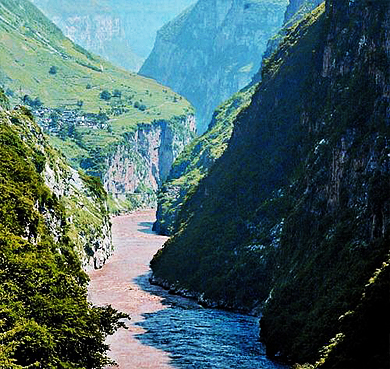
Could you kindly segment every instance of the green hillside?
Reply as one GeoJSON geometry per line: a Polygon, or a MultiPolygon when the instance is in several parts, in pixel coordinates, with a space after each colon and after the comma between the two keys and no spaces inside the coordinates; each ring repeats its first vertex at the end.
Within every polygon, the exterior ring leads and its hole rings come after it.
{"type": "MultiPolygon", "coordinates": [[[[169,89],[152,80],[127,72],[88,52],[72,42],[32,4],[26,0],[0,0],[0,82],[12,104],[24,104],[31,108],[38,122],[51,137],[51,143],[63,152],[75,168],[81,168],[91,174],[103,178],[111,155],[119,145],[129,142],[129,137],[133,138],[138,129],[148,127],[159,128],[162,124],[166,124],[183,146],[193,135],[186,125],[186,117],[194,113],[192,107],[186,100],[169,89]]],[[[140,181],[150,191],[155,191],[147,181],[148,176],[144,174],[140,181]]],[[[138,165],[138,172],[145,173],[147,158],[143,163],[138,165]]],[[[136,148],[132,147],[128,149],[135,153],[136,148]]],[[[173,148],[174,153],[178,152],[180,148],[173,148]]]]}
{"type": "Polygon", "coordinates": [[[155,281],[180,293],[197,297],[205,305],[262,312],[261,335],[269,354],[292,364],[310,362],[319,368],[348,369],[389,368],[389,300],[390,185],[389,74],[388,33],[389,2],[329,0],[291,28],[276,52],[264,64],[261,82],[257,86],[251,102],[235,119],[233,131],[228,147],[184,203],[178,217],[179,230],[154,257],[152,264],[155,281]]]}
{"type": "MultiPolygon", "coordinates": [[[[50,369],[69,368],[104,368],[110,361],[105,354],[109,347],[105,344],[105,338],[123,324],[118,320],[127,316],[117,312],[109,306],[105,307],[92,307],[87,300],[87,290],[88,276],[82,271],[80,260],[76,252],[77,247],[69,237],[75,226],[68,223],[69,215],[64,208],[64,203],[45,185],[43,177],[48,146],[37,139],[43,135],[32,119],[31,113],[24,108],[8,111],[0,107],[0,367],[5,369],[40,368],[50,369]]],[[[87,190],[84,194],[92,202],[92,195],[87,190]]],[[[0,89],[0,101],[4,100],[0,89]]],[[[53,159],[48,165],[55,166],[53,159]]],[[[73,199],[68,198],[66,202],[70,203],[73,199]]]]}
{"type": "Polygon", "coordinates": [[[43,105],[50,107],[79,108],[77,102],[82,101],[81,110],[94,113],[104,112],[111,116],[118,114],[113,124],[114,132],[120,132],[122,127],[127,127],[140,121],[147,122],[163,117],[168,119],[175,115],[183,115],[191,106],[183,99],[174,102],[176,94],[153,81],[125,71],[86,51],[73,43],[31,3],[25,0],[0,0],[0,83],[6,88],[6,92],[13,102],[17,102],[27,94],[33,99],[39,98],[43,105]],[[121,95],[108,100],[101,100],[100,93],[107,89],[112,95],[114,90],[118,90],[121,95]],[[136,101],[144,104],[147,108],[143,111],[133,107],[136,101]],[[119,114],[119,110],[124,110],[119,114]]]}
{"type": "MultiPolygon", "coordinates": [[[[32,107],[37,97],[44,107],[70,109],[74,109],[90,113],[105,113],[109,117],[112,130],[109,141],[115,141],[124,131],[133,128],[140,122],[149,123],[157,119],[168,119],[185,114],[192,110],[189,103],[168,89],[151,80],[125,71],[86,51],[72,42],[32,4],[26,0],[0,0],[0,81],[12,103],[26,102],[26,94],[33,101],[32,107]],[[100,94],[105,90],[113,97],[102,99],[100,94]],[[143,105],[145,110],[138,108],[143,105]]],[[[88,132],[85,139],[89,139],[88,132]]],[[[108,137],[102,137],[103,141],[108,137]]]]}

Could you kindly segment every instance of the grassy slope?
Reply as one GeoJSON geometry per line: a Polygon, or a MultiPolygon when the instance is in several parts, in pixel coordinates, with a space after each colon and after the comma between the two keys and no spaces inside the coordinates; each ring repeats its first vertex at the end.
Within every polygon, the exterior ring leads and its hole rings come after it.
{"type": "MultiPolygon", "coordinates": [[[[55,107],[75,107],[77,100],[84,100],[83,110],[98,113],[100,109],[107,110],[111,104],[99,98],[100,92],[106,89],[110,91],[118,89],[127,97],[133,96],[131,100],[136,101],[141,101],[149,108],[144,112],[134,109],[114,122],[114,128],[119,131],[122,126],[126,126],[139,121],[149,122],[162,116],[168,119],[175,115],[182,115],[190,106],[184,99],[174,104],[173,99],[176,94],[169,90],[165,93],[166,88],[149,79],[143,78],[125,71],[82,49],[63,36],[62,32],[43,15],[40,11],[27,1],[21,0],[1,0],[0,5],[0,26],[2,30],[0,48],[2,83],[20,96],[28,94],[34,98],[38,96],[46,106],[55,107]],[[56,66],[58,70],[57,74],[53,75],[49,73],[50,66],[56,66]],[[87,84],[91,84],[92,89],[86,89],[87,84]]],[[[125,101],[124,106],[130,107],[129,101],[125,101]]]]}
{"type": "MultiPolygon", "coordinates": [[[[0,83],[16,95],[10,100],[15,103],[21,102],[20,98],[27,94],[33,99],[38,97],[45,106],[53,108],[60,107],[70,109],[78,109],[77,101],[83,101],[82,111],[95,113],[104,112],[109,116],[113,132],[109,134],[104,130],[81,132],[87,145],[95,144],[105,147],[122,139],[122,134],[135,128],[138,123],[149,123],[157,119],[169,120],[176,116],[182,116],[192,111],[190,104],[168,89],[151,80],[125,71],[86,51],[65,38],[59,29],[52,23],[34,6],[26,0],[0,0],[0,83]],[[112,98],[108,101],[100,99],[100,94],[104,89],[111,92],[116,89],[122,92],[121,98],[112,98]],[[136,101],[146,106],[146,110],[142,111],[133,106],[136,101]],[[122,108],[123,113],[119,115],[114,114],[114,108],[122,108]],[[54,65],[57,69],[57,74],[50,74],[49,70],[54,65]]],[[[73,149],[82,154],[81,148],[73,146],[73,149]]],[[[65,150],[70,156],[73,152],[65,150]]]]}

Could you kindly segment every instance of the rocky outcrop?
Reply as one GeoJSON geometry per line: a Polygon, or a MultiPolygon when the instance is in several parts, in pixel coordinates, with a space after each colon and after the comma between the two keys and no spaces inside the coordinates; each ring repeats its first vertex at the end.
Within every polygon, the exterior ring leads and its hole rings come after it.
{"type": "Polygon", "coordinates": [[[92,178],[81,174],[69,166],[61,154],[51,147],[41,130],[33,120],[30,112],[22,107],[16,107],[3,122],[19,132],[19,134],[30,148],[36,151],[37,159],[37,166],[44,183],[63,207],[65,219],[57,213],[49,209],[42,209],[46,224],[55,242],[64,237],[64,230],[66,230],[66,236],[70,238],[81,261],[84,270],[96,268],[101,268],[112,253],[113,249],[111,238],[111,225],[108,212],[108,208],[106,195],[99,182],[92,178]]]}
{"type": "Polygon", "coordinates": [[[140,124],[134,132],[126,133],[122,142],[115,147],[105,160],[105,170],[103,176],[104,187],[114,200],[117,210],[133,209],[139,207],[156,207],[156,192],[168,175],[173,162],[186,145],[193,139],[195,132],[195,120],[191,114],[168,121],[162,120],[156,121],[151,124],[140,124]]]}
{"type": "Polygon", "coordinates": [[[388,335],[390,301],[388,277],[390,230],[389,96],[390,74],[389,28],[390,10],[388,2],[332,0],[321,6],[291,29],[273,56],[264,63],[261,83],[257,85],[251,104],[238,115],[228,147],[183,205],[179,215],[180,229],[155,256],[151,264],[155,277],[177,288],[203,294],[205,299],[224,301],[231,306],[262,307],[261,336],[270,355],[276,355],[290,362],[311,362],[317,368],[384,368],[389,366],[388,335]]]}
{"type": "Polygon", "coordinates": [[[63,1],[59,4],[57,0],[33,0],[32,2],[37,6],[63,31],[65,35],[78,44],[89,50],[106,58],[116,65],[121,66],[132,71],[137,71],[152,49],[157,30],[165,23],[174,17],[193,2],[192,0],[183,0],[172,2],[163,2],[156,0],[138,0],[134,1],[114,0],[107,1],[103,4],[98,2],[84,1],[81,6],[79,1],[69,0],[63,1]]]}
{"type": "Polygon", "coordinates": [[[164,26],[158,33],[154,48],[152,52],[140,70],[140,74],[151,77],[186,97],[196,107],[198,129],[201,133],[205,131],[215,109],[219,104],[247,85],[253,75],[258,71],[261,61],[261,56],[265,50],[268,39],[277,32],[282,24],[287,1],[276,2],[269,0],[252,0],[248,1],[240,0],[200,0],[172,21],[164,26]]]}
{"type": "MultiPolygon", "coordinates": [[[[90,211],[100,203],[91,192],[99,193],[98,187],[94,187],[92,192],[87,188],[88,179],[80,180],[76,173],[72,173],[59,155],[50,146],[28,110],[21,107],[11,110],[0,107],[0,299],[1,322],[0,333],[0,368],[26,368],[30,367],[53,368],[63,367],[74,368],[102,368],[113,363],[105,353],[109,350],[104,340],[124,324],[119,321],[129,316],[118,312],[110,306],[104,307],[92,306],[87,297],[88,276],[81,268],[80,253],[75,244],[78,235],[72,227],[74,222],[68,219],[70,213],[67,206],[74,203],[77,214],[84,205],[90,211]],[[44,179],[56,190],[55,194],[45,183],[44,179]],[[89,202],[82,200],[88,196],[89,202]]],[[[0,89],[0,102],[5,100],[0,89]]],[[[89,213],[90,222],[96,217],[89,213]]]]}
{"type": "MultiPolygon", "coordinates": [[[[66,219],[69,229],[69,233],[75,245],[84,270],[88,271],[92,269],[100,269],[111,255],[113,251],[111,225],[106,196],[103,191],[99,191],[100,184],[94,179],[81,174],[65,164],[62,159],[56,159],[45,165],[42,175],[46,184],[61,201],[65,209],[66,219]]],[[[63,224],[50,213],[46,213],[47,224],[52,234],[56,240],[57,235],[62,233],[63,224]]]]}

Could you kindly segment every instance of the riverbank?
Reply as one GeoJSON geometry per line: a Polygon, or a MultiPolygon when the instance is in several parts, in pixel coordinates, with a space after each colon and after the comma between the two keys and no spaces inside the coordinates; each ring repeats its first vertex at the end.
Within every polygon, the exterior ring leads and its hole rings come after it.
{"type": "Polygon", "coordinates": [[[151,273],[148,262],[168,238],[152,233],[152,224],[155,218],[154,211],[139,211],[134,213],[113,218],[113,241],[115,248],[114,254],[103,267],[90,273],[89,300],[96,305],[105,305],[110,304],[115,308],[130,315],[132,320],[126,322],[128,329],[121,329],[107,339],[111,349],[109,356],[119,364],[119,369],[211,368],[216,369],[238,368],[243,369],[285,369],[287,368],[266,358],[264,346],[259,342],[259,318],[224,310],[205,308],[192,299],[179,296],[161,287],[149,284],[151,273]]]}

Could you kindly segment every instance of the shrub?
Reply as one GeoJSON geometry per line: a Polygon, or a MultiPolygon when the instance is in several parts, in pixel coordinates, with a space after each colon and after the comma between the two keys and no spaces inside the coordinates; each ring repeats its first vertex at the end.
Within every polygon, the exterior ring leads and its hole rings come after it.
{"type": "Polygon", "coordinates": [[[100,97],[102,100],[106,100],[106,101],[110,100],[112,96],[110,92],[107,90],[103,90],[100,95],[100,97]]]}
{"type": "Polygon", "coordinates": [[[57,72],[57,67],[55,66],[51,66],[49,70],[49,74],[55,75],[57,72]]]}

